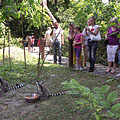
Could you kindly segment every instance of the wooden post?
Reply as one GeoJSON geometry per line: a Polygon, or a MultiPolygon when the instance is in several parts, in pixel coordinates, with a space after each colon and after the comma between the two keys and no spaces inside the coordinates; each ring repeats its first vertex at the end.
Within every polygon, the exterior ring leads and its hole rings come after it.
{"type": "Polygon", "coordinates": [[[6,24],[5,26],[5,30],[4,37],[3,50],[3,64],[4,66],[5,54],[5,45],[6,33],[6,24]]]}
{"type": "Polygon", "coordinates": [[[41,58],[43,61],[44,57],[44,39],[39,39],[41,40],[40,44],[41,42],[41,58]]]}
{"type": "Polygon", "coordinates": [[[24,30],[23,19],[23,15],[21,16],[22,24],[22,38],[24,49],[24,58],[25,66],[25,70],[27,68],[26,65],[26,54],[25,47],[24,42],[25,44],[24,35],[24,30]]]}
{"type": "Polygon", "coordinates": [[[10,32],[9,21],[9,17],[8,19],[8,48],[9,60],[9,70],[11,73],[11,59],[10,46],[10,32]]]}
{"type": "Polygon", "coordinates": [[[69,40],[69,67],[73,67],[73,40],[69,40]]]}

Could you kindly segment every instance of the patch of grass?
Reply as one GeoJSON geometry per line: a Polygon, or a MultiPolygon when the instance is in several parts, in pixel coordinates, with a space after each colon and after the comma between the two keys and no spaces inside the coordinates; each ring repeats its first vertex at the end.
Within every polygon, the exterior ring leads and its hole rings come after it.
{"type": "MultiPolygon", "coordinates": [[[[39,101],[33,104],[32,104],[25,102],[24,97],[27,94],[36,92],[36,88],[35,81],[37,78],[37,64],[38,60],[37,59],[32,57],[28,54],[27,55],[27,69],[24,69],[24,61],[23,57],[16,57],[19,56],[23,56],[23,51],[19,52],[18,47],[17,49],[18,54],[12,54],[12,72],[9,72],[9,69],[8,58],[6,57],[5,65],[0,64],[0,76],[2,76],[4,80],[7,80],[10,84],[11,85],[18,83],[24,83],[25,85],[26,86],[18,90],[7,93],[2,97],[0,99],[1,102],[3,102],[9,106],[6,109],[1,103],[0,106],[0,111],[2,111],[0,115],[0,119],[7,119],[28,120],[78,120],[92,120],[94,119],[91,114],[91,111],[88,109],[79,108],[79,106],[76,106],[74,102],[75,100],[79,99],[80,95],[66,95],[54,97],[51,97],[47,100],[43,101],[39,101]],[[5,116],[1,114],[5,113],[5,116]]],[[[48,63],[45,63],[42,72],[42,74],[40,74],[40,78],[44,83],[50,90],[53,94],[54,93],[66,90],[62,88],[61,83],[67,80],[75,79],[81,83],[79,84],[81,84],[90,88],[92,88],[96,86],[101,86],[105,80],[105,78],[94,75],[87,72],[81,72],[75,71],[71,69],[57,65],[52,64],[48,63]]],[[[0,56],[0,63],[2,63],[2,56],[0,56]]]]}

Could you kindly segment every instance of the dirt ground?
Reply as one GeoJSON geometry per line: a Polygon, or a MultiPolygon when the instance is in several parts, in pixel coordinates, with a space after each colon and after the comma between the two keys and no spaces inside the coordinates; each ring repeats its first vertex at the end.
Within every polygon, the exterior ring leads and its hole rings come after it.
{"type": "MultiPolygon", "coordinates": [[[[51,97],[47,100],[42,101],[38,101],[35,103],[27,103],[25,100],[25,96],[31,93],[36,93],[36,87],[35,83],[31,82],[31,78],[33,80],[34,77],[36,73],[35,64],[36,66],[35,62],[33,65],[31,64],[27,66],[28,68],[25,74],[24,75],[24,71],[20,68],[23,58],[23,52],[22,48],[19,52],[19,48],[14,48],[17,50],[11,50],[13,55],[12,58],[17,59],[19,64],[15,64],[15,68],[13,69],[12,74],[5,70],[7,69],[7,68],[1,69],[0,74],[1,75],[8,80],[9,80],[10,84],[12,84],[18,82],[18,81],[24,83],[25,85],[24,87],[16,90],[15,91],[13,90],[4,94],[4,95],[0,97],[0,120],[94,120],[94,117],[92,117],[91,113],[88,109],[80,108],[76,106],[75,101],[79,99],[80,97],[81,96],[63,95],[64,96],[51,97]],[[32,73],[29,69],[33,69],[32,73]]],[[[111,78],[119,80],[115,84],[111,84],[111,86],[114,90],[118,84],[120,77],[120,76],[116,77],[116,75],[120,73],[120,69],[118,67],[117,73],[114,75],[104,73],[107,68],[108,67],[97,64],[94,72],[92,73],[88,73],[87,70],[82,72],[78,71],[74,71],[73,69],[70,69],[65,66],[61,66],[52,64],[46,64],[44,67],[44,73],[43,80],[53,94],[54,93],[59,92],[64,90],[61,85],[61,82],[63,82],[66,80],[70,80],[74,78],[75,79],[80,82],[80,84],[88,87],[93,90],[93,87],[100,86],[103,84],[106,84],[106,80],[111,78]]],[[[37,54],[37,52],[35,53],[31,53],[33,54],[37,54]]],[[[2,64],[1,63],[1,68],[2,68],[2,64]]],[[[28,55],[31,57],[29,53],[28,55]]]]}

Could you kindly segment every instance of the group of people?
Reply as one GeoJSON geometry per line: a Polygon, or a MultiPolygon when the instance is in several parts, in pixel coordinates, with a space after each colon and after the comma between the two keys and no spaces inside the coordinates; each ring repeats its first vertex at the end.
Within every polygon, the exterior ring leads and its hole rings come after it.
{"type": "MultiPolygon", "coordinates": [[[[84,29],[82,32],[79,26],[74,26],[71,22],[69,25],[69,38],[68,36],[69,41],[70,51],[69,53],[70,59],[73,59],[73,66],[75,66],[75,62],[76,62],[76,66],[75,70],[80,70],[80,71],[87,67],[86,64],[87,56],[89,59],[90,66],[89,68],[89,72],[93,72],[95,67],[95,60],[96,52],[98,44],[98,41],[101,40],[100,30],[100,26],[95,24],[95,19],[94,17],[90,17],[87,22],[87,27],[86,25],[84,29]],[[82,63],[80,55],[81,57],[81,52],[83,49],[84,57],[84,66],[82,63]],[[75,53],[75,58],[74,56],[75,53]],[[76,56],[76,61],[75,59],[76,56]]],[[[107,41],[107,52],[108,66],[108,70],[107,68],[106,73],[110,72],[112,74],[116,72],[116,54],[119,47],[119,40],[118,36],[120,33],[120,28],[118,24],[118,18],[115,17],[110,20],[110,27],[109,27],[105,36],[105,41],[107,41]],[[113,69],[111,69],[112,67],[112,63],[113,65],[113,69]]]]}
{"type": "Polygon", "coordinates": [[[88,55],[90,65],[89,70],[89,72],[93,72],[95,67],[95,59],[96,53],[98,42],[100,39],[101,41],[100,29],[99,31],[100,26],[95,24],[95,19],[95,18],[93,17],[89,18],[87,22],[87,26],[84,28],[83,32],[82,32],[80,27],[78,26],[74,26],[74,24],[69,24],[69,38],[68,36],[69,41],[69,45],[71,50],[69,54],[73,54],[69,56],[73,56],[69,58],[73,59],[73,66],[75,66],[75,70],[80,70],[80,71],[87,68],[87,63],[86,65],[87,57],[88,55]],[[83,50],[84,56],[84,66],[82,61],[81,58],[82,58],[81,55],[82,50],[83,50]],[[76,60],[74,58],[74,54],[75,54],[76,60]],[[75,49],[72,49],[72,45],[73,47],[75,49]],[[76,62],[76,67],[75,65],[76,62]]]}
{"type": "MultiPolygon", "coordinates": [[[[69,42],[69,66],[75,67],[75,70],[80,70],[87,69],[87,65],[86,63],[88,57],[89,61],[89,65],[90,64],[89,68],[89,72],[93,72],[95,68],[95,62],[96,52],[98,44],[98,41],[101,40],[100,30],[100,26],[98,25],[96,25],[95,17],[92,17],[88,19],[87,24],[83,30],[83,32],[80,27],[81,26],[76,26],[72,23],[69,24],[69,34],[68,38],[69,42]]],[[[109,27],[105,36],[105,42],[107,42],[107,52],[108,68],[106,71],[106,73],[110,72],[112,74],[116,72],[116,61],[115,54],[116,54],[119,47],[119,40],[118,36],[120,33],[120,28],[118,24],[118,18],[115,17],[110,20],[110,27],[109,27]],[[112,67],[113,64],[113,69],[111,69],[112,67]]],[[[46,46],[54,48],[53,49],[53,56],[54,63],[57,63],[57,60],[61,65],[61,49],[63,44],[64,46],[64,42],[63,31],[59,25],[58,22],[55,22],[53,27],[48,27],[47,32],[46,30],[45,36],[43,40],[46,41],[46,46]],[[57,54],[58,56],[58,61],[57,59],[57,54]]],[[[28,42],[28,48],[33,47],[34,41],[34,37],[33,35],[31,40],[28,35],[27,37],[28,41],[32,41],[30,42],[28,42]]],[[[29,52],[32,49],[28,49],[29,52]]]]}
{"type": "Polygon", "coordinates": [[[28,43],[28,52],[33,52],[34,43],[35,39],[34,40],[34,35],[31,36],[27,35],[25,41],[26,42],[28,43]]]}

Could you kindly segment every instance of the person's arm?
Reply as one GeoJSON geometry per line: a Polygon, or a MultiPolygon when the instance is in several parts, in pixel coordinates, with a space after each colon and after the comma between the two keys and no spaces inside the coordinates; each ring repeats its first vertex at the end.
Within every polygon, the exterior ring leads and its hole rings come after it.
{"type": "Polygon", "coordinates": [[[64,46],[64,37],[62,33],[61,36],[62,43],[64,46]]]}
{"type": "Polygon", "coordinates": [[[84,35],[80,36],[81,41],[79,42],[75,42],[74,40],[74,45],[78,45],[83,43],[83,36],[84,35]]]}
{"type": "Polygon", "coordinates": [[[90,34],[90,33],[87,28],[85,28],[85,32],[88,37],[90,34]]]}
{"type": "Polygon", "coordinates": [[[95,32],[90,31],[90,29],[88,29],[89,32],[95,36],[97,36],[97,35],[99,31],[99,26],[95,31],[95,32]]]}
{"type": "Polygon", "coordinates": [[[107,40],[108,30],[105,36],[105,40],[107,40]]]}
{"type": "Polygon", "coordinates": [[[53,34],[53,28],[50,34],[51,37],[53,34]]]}
{"type": "Polygon", "coordinates": [[[81,41],[76,44],[82,44],[83,42],[83,35],[80,37],[81,41]]]}

